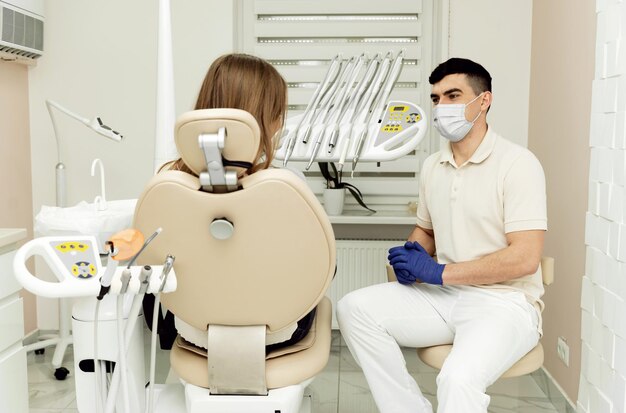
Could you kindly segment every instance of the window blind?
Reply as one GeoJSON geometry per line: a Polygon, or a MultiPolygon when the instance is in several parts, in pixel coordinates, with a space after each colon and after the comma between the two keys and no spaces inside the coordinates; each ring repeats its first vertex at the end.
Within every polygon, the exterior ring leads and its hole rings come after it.
{"type": "MultiPolygon", "coordinates": [[[[430,114],[430,86],[426,80],[432,68],[433,18],[432,1],[415,0],[399,2],[376,0],[363,1],[345,0],[340,2],[329,0],[246,0],[239,3],[239,46],[242,51],[264,58],[276,67],[288,84],[289,117],[302,112],[306,107],[314,91],[327,72],[331,59],[339,53],[345,58],[366,53],[370,58],[379,52],[382,56],[391,50],[395,56],[402,49],[405,54],[403,68],[390,99],[413,102],[430,114]]],[[[417,198],[420,163],[430,153],[435,141],[429,132],[416,151],[398,160],[383,163],[359,162],[352,178],[349,164],[344,168],[344,180],[358,187],[364,195],[365,202],[379,209],[393,209],[417,198]]],[[[305,174],[313,191],[321,195],[325,183],[317,167],[313,166],[305,174]]],[[[306,162],[289,161],[289,166],[304,170],[306,162]]],[[[347,203],[353,201],[350,196],[345,198],[347,203]]]]}

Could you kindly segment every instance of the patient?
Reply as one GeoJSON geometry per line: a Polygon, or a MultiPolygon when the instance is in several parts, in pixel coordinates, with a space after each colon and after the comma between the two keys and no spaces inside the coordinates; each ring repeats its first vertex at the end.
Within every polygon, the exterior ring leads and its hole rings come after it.
{"type": "MultiPolygon", "coordinates": [[[[246,171],[247,175],[259,170],[270,168],[278,140],[274,141],[274,137],[282,128],[287,106],[287,85],[283,78],[273,66],[261,58],[244,54],[228,54],[220,57],[210,66],[202,84],[195,106],[195,110],[219,108],[231,108],[245,110],[254,116],[260,128],[261,136],[261,144],[253,166],[246,171]]],[[[194,174],[181,159],[162,165],[161,169],[178,170],[194,174]]]]}
{"type": "MultiPolygon", "coordinates": [[[[287,86],[285,81],[272,65],[260,58],[244,54],[228,54],[220,57],[210,66],[200,89],[195,109],[231,108],[244,110],[253,115],[259,126],[261,134],[261,145],[252,166],[244,174],[250,174],[270,167],[278,141],[273,139],[282,128],[287,107],[287,86]]],[[[267,335],[266,348],[267,352],[294,344],[306,336],[312,325],[316,313],[314,309],[290,328],[267,335]]],[[[206,347],[206,333],[197,330],[176,318],[176,328],[183,338],[196,345],[206,347]]],[[[176,335],[171,312],[164,321],[164,329],[170,331],[158,331],[162,335],[161,346],[163,347],[163,336],[170,337],[172,342],[176,335]]],[[[162,166],[160,170],[178,170],[195,175],[182,160],[178,159],[162,166]]],[[[151,314],[151,310],[143,313],[151,314]]]]}

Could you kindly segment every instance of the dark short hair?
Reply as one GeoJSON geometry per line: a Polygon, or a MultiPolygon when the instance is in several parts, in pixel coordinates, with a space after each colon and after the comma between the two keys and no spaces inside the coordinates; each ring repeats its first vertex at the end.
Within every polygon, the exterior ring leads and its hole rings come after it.
{"type": "Polygon", "coordinates": [[[433,71],[429,77],[429,82],[432,86],[437,83],[447,76],[453,74],[466,74],[469,83],[476,95],[486,91],[492,92],[491,76],[487,70],[481,65],[468,59],[460,58],[452,58],[438,65],[433,71]]]}

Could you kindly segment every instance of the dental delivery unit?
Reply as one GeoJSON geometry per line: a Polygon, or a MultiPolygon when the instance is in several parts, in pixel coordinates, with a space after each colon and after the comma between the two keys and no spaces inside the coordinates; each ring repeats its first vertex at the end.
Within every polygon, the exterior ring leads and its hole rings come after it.
{"type": "Polygon", "coordinates": [[[346,162],[351,162],[353,173],[359,161],[370,162],[383,162],[397,159],[412,152],[424,137],[427,129],[427,120],[424,111],[414,103],[399,101],[388,101],[402,68],[404,54],[401,50],[395,57],[390,51],[383,57],[377,55],[368,60],[364,54],[346,60],[339,55],[334,57],[324,78],[317,87],[303,113],[288,119],[276,157],[285,165],[290,161],[307,161],[307,171],[313,162],[337,162],[338,171],[342,171],[346,162]]]}

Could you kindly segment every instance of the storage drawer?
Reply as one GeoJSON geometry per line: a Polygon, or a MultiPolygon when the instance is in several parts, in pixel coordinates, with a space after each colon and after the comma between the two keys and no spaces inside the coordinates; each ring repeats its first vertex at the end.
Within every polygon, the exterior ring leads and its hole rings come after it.
{"type": "Polygon", "coordinates": [[[0,353],[9,347],[18,342],[21,344],[24,334],[23,307],[22,299],[20,298],[6,303],[0,307],[0,353]]]}
{"type": "Polygon", "coordinates": [[[28,413],[28,391],[26,354],[20,342],[20,344],[0,353],[0,411],[14,413],[28,413]]]}
{"type": "Polygon", "coordinates": [[[17,251],[12,251],[0,255],[0,300],[5,297],[15,293],[21,290],[21,286],[16,279],[14,275],[13,268],[13,259],[17,251]]]}

